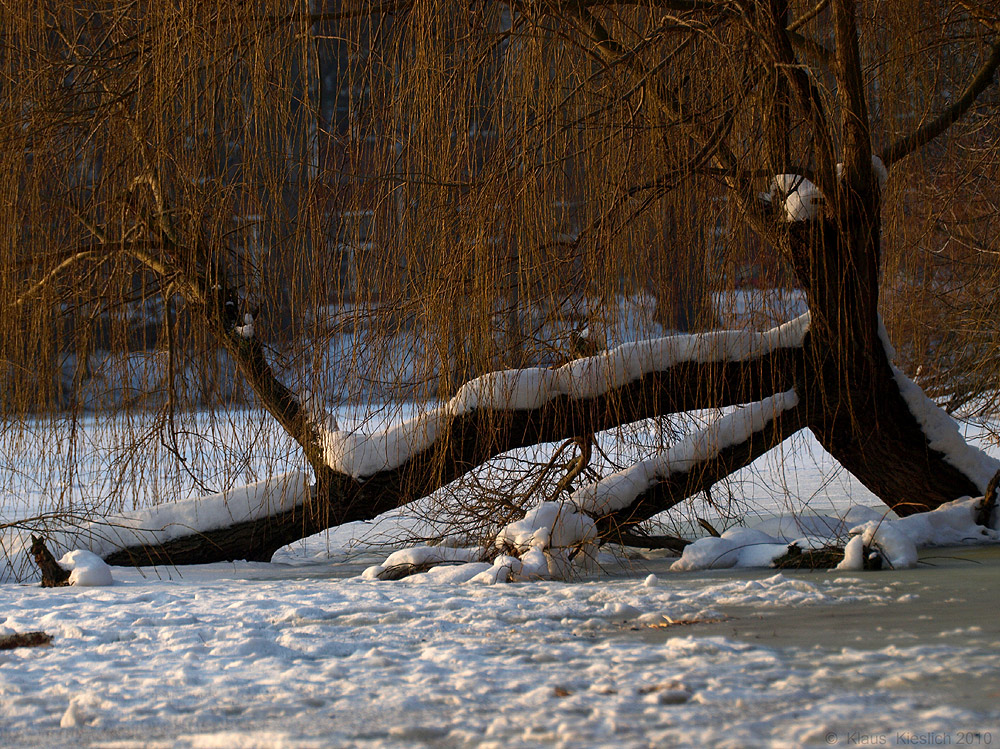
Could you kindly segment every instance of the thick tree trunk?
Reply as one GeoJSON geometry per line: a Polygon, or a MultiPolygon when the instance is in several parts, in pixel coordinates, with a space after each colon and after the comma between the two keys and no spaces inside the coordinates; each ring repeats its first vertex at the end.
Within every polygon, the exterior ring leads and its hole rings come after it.
{"type": "Polygon", "coordinates": [[[881,335],[878,311],[878,284],[879,242],[877,198],[848,200],[854,205],[845,211],[839,227],[830,219],[796,225],[792,230],[792,250],[800,280],[805,288],[813,320],[805,345],[806,373],[804,391],[809,426],[823,447],[845,468],[891,508],[901,515],[932,509],[948,501],[984,491],[973,478],[949,463],[944,454],[930,447],[929,440],[901,394],[881,335]]]}

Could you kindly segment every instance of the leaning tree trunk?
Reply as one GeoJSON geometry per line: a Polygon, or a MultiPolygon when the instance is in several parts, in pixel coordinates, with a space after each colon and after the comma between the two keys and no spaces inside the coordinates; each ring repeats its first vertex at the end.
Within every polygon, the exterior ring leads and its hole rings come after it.
{"type": "Polygon", "coordinates": [[[985,487],[950,463],[944,454],[930,447],[928,437],[901,394],[884,341],[878,312],[880,240],[877,194],[844,196],[848,206],[838,221],[833,218],[801,224],[792,229],[792,254],[813,318],[805,344],[806,375],[803,387],[808,423],[820,443],[837,461],[888,506],[901,515],[932,509],[958,497],[981,494],[985,487]]]}

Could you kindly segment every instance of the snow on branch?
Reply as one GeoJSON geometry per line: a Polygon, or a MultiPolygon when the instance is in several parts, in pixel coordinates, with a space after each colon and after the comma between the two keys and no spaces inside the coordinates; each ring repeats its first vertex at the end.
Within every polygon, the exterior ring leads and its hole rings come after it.
{"type": "MultiPolygon", "coordinates": [[[[585,571],[593,566],[601,538],[599,519],[630,506],[652,487],[666,482],[673,473],[689,472],[712,461],[728,448],[747,443],[777,421],[782,414],[796,408],[799,401],[797,394],[790,390],[727,414],[682,442],[658,455],[576,491],[565,501],[546,501],[529,510],[522,519],[508,524],[495,537],[492,564],[486,561],[491,555],[487,549],[458,551],[436,547],[419,547],[396,552],[383,563],[370,568],[363,574],[366,579],[397,579],[399,568],[429,576],[425,580],[494,583],[533,579],[565,579],[577,571],[585,571]],[[434,565],[448,564],[448,569],[436,570],[434,565]]],[[[770,438],[757,441],[770,446],[770,438]]],[[[774,555],[786,550],[781,545],[774,555]]]]}
{"type": "MultiPolygon", "coordinates": [[[[165,563],[173,561],[168,553],[150,554],[149,549],[167,549],[173,541],[191,546],[214,533],[233,534],[233,529],[242,524],[269,522],[281,513],[299,512],[309,497],[309,475],[301,471],[292,471],[252,484],[204,497],[192,498],[122,513],[47,534],[47,540],[61,552],[84,548],[113,564],[148,563],[155,561],[165,563]]],[[[17,576],[30,567],[26,563],[30,540],[28,530],[8,529],[0,539],[0,547],[9,555],[8,564],[0,569],[0,581],[7,575],[17,576]]],[[[247,558],[249,546],[244,545],[243,556],[227,558],[247,558]]],[[[217,561],[211,558],[198,561],[217,561]]]]}
{"type": "MultiPolygon", "coordinates": [[[[820,188],[804,176],[797,174],[777,174],[772,182],[769,193],[762,196],[773,205],[780,204],[784,222],[798,222],[815,220],[821,216],[826,199],[820,188]]],[[[872,167],[878,183],[879,191],[883,190],[888,178],[887,168],[879,156],[872,155],[872,167]]],[[[843,163],[836,163],[836,170],[838,181],[843,176],[843,163]]]]}
{"type": "Polygon", "coordinates": [[[229,491],[198,498],[191,498],[105,518],[82,529],[79,534],[88,549],[102,557],[119,550],[134,547],[160,545],[179,538],[226,528],[239,523],[261,519],[302,505],[308,497],[309,475],[300,471],[294,471],[229,491]]]}
{"type": "Polygon", "coordinates": [[[796,407],[800,399],[793,389],[736,410],[718,419],[703,429],[652,457],[575,491],[569,499],[580,511],[597,518],[627,508],[642,494],[657,484],[664,482],[673,474],[686,472],[717,455],[724,449],[749,441],[754,433],[760,432],[783,413],[796,407]]]}
{"type": "Polygon", "coordinates": [[[328,465],[335,471],[359,479],[397,468],[415,455],[428,449],[445,433],[452,419],[480,410],[511,412],[536,410],[561,397],[576,401],[599,397],[651,374],[684,363],[700,363],[748,361],[779,349],[800,347],[810,324],[807,313],[765,332],[719,331],[696,335],[680,335],[625,344],[594,356],[575,360],[558,368],[530,368],[489,373],[466,383],[450,401],[413,419],[371,434],[356,433],[316,426],[328,465]]]}

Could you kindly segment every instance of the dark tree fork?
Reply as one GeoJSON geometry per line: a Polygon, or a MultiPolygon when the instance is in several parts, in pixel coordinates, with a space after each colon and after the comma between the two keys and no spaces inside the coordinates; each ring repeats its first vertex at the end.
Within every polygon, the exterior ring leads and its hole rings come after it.
{"type": "MultiPolygon", "coordinates": [[[[44,269],[14,300],[17,307],[55,283],[74,263],[129,262],[165,280],[216,344],[227,350],[258,400],[301,447],[317,478],[308,504],[294,511],[158,546],[123,549],[107,558],[115,563],[171,560],[175,564],[239,558],[266,559],[282,545],[335,525],[365,519],[424,496],[496,456],[518,447],[573,438],[648,418],[686,411],[752,403],[794,389],[799,405],[780,414],[740,444],[727,446],[696,466],[667,476],[626,508],[596,520],[606,540],[633,538],[634,526],[708,488],[804,428],[811,430],[824,448],[888,506],[902,515],[933,508],[964,495],[982,495],[986,488],[935,450],[900,392],[880,330],[883,204],[874,155],[890,170],[932,144],[975,109],[994,84],[1000,61],[1000,20],[986,3],[961,0],[953,8],[986,31],[975,69],[945,108],[880,148],[889,135],[873,134],[872,83],[867,80],[855,1],[824,0],[796,14],[787,0],[650,0],[646,2],[511,2],[509,34],[542,35],[582,50],[592,59],[593,77],[605,76],[633,94],[631,114],[685,160],[627,194],[663,196],[709,180],[724,186],[733,222],[754,233],[761,246],[787,261],[807,299],[811,322],[802,343],[741,358],[675,363],[596,397],[575,399],[562,395],[535,409],[480,409],[454,417],[433,445],[394,468],[357,481],[328,465],[317,431],[294,393],[274,374],[259,338],[239,336],[217,298],[240,298],[232,272],[208,255],[192,236],[177,233],[168,197],[161,197],[156,176],[135,189],[149,191],[152,216],[144,239],[109,239],[95,216],[86,219],[97,239],[44,269]],[[686,44],[701,43],[728,52],[749,93],[726,91],[692,92],[689,79],[674,69],[686,44]],[[810,221],[784,221],[780,196],[759,200],[771,177],[781,173],[806,175],[823,192],[823,206],[810,221]],[[623,18],[637,5],[657,17],[646,38],[636,43],[623,18]],[[652,62],[644,51],[665,33],[679,34],[677,56],[652,62]],[[753,134],[761,134],[765,155],[751,158],[753,134]],[[747,100],[767,102],[767,111],[754,110],[747,100]],[[819,23],[825,34],[810,32],[819,23]]],[[[404,25],[421,3],[343,4],[338,11],[306,20],[332,23],[378,12],[404,25]]],[[[637,217],[615,203],[599,221],[600,229],[637,217]]],[[[157,157],[149,154],[151,175],[157,157]]]]}

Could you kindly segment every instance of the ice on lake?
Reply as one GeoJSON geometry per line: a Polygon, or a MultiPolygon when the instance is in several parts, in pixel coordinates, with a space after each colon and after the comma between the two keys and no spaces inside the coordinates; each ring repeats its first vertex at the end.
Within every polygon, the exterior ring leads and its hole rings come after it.
{"type": "Polygon", "coordinates": [[[593,579],[497,586],[370,582],[355,577],[366,558],[317,564],[226,564],[164,572],[158,577],[116,567],[113,588],[48,590],[26,585],[0,585],[0,633],[42,628],[56,636],[52,647],[4,652],[0,657],[0,741],[5,747],[64,746],[164,747],[489,746],[796,746],[846,743],[851,732],[894,737],[899,731],[996,734],[1000,719],[1000,628],[990,594],[1000,569],[1000,553],[990,547],[936,552],[918,570],[844,575],[826,572],[721,571],[676,574],[657,559],[631,559],[593,579]]]}

